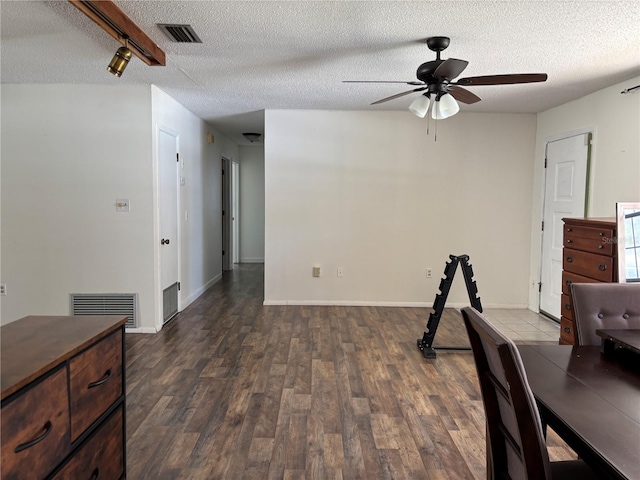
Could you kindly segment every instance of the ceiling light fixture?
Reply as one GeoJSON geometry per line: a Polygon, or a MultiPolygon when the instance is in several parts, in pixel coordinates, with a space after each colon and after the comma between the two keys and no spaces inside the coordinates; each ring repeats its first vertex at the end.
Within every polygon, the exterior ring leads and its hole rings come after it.
{"type": "Polygon", "coordinates": [[[125,46],[120,47],[115,54],[107,68],[107,72],[108,71],[117,77],[121,77],[132,56],[132,52],[128,47],[128,40],[125,36],[124,40],[125,42],[125,46]]]}
{"type": "Polygon", "coordinates": [[[432,109],[432,118],[438,120],[449,118],[459,112],[460,108],[454,97],[447,93],[437,97],[432,109]]]}
{"type": "Polygon", "coordinates": [[[246,139],[252,143],[258,140],[262,135],[263,134],[257,133],[245,132],[247,133],[243,133],[243,135],[246,139]]]}
{"type": "Polygon", "coordinates": [[[429,94],[423,94],[413,101],[409,107],[409,109],[412,113],[420,118],[424,118],[428,110],[430,103],[430,98],[429,94]]]}
{"type": "Polygon", "coordinates": [[[102,29],[122,44],[125,38],[129,40],[126,46],[132,54],[136,56],[149,66],[166,66],[166,57],[164,51],[132,20],[111,0],[101,0],[97,1],[87,0],[67,0],[98,25],[102,29]]]}

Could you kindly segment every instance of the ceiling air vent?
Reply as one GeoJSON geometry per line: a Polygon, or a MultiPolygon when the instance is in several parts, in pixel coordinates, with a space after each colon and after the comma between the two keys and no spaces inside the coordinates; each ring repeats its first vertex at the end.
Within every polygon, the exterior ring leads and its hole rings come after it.
{"type": "Polygon", "coordinates": [[[157,24],[164,32],[169,38],[175,42],[182,43],[202,43],[201,39],[198,36],[190,25],[178,24],[157,24]]]}

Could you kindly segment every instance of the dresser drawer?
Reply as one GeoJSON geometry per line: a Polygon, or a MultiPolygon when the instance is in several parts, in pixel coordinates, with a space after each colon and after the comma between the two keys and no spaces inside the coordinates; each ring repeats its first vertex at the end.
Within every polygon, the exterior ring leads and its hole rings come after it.
{"type": "Polygon", "coordinates": [[[122,330],[118,330],[73,359],[69,362],[70,370],[70,395],[71,429],[72,439],[75,440],[83,432],[123,394],[122,387],[122,330]]]}
{"type": "Polygon", "coordinates": [[[571,283],[599,283],[600,281],[595,279],[572,273],[567,271],[562,271],[562,293],[567,295],[571,295],[571,283]]]}
{"type": "Polygon", "coordinates": [[[54,478],[54,480],[76,480],[80,479],[119,480],[124,472],[123,414],[122,407],[120,407],[75,454],[71,459],[54,478]]]}
{"type": "Polygon", "coordinates": [[[26,479],[25,472],[29,472],[28,478],[40,479],[44,477],[70,452],[69,409],[66,367],[61,369],[41,382],[25,391],[1,409],[2,448],[1,452],[2,480],[26,479]]]}
{"type": "Polygon", "coordinates": [[[561,315],[569,319],[573,320],[574,316],[573,317],[573,313],[572,296],[565,294],[561,294],[561,315]]]}
{"type": "Polygon", "coordinates": [[[604,282],[612,282],[613,278],[614,258],[566,248],[563,251],[563,270],[564,270],[604,282]]]}
{"type": "Polygon", "coordinates": [[[569,344],[573,345],[575,340],[574,322],[570,319],[563,316],[561,319],[560,330],[560,338],[561,344],[569,344]]]}
{"type": "Polygon", "coordinates": [[[614,243],[612,235],[595,238],[580,237],[570,233],[565,233],[564,238],[564,247],[579,250],[586,251],[603,255],[613,255],[614,251],[614,243]]]}
{"type": "Polygon", "coordinates": [[[564,229],[564,236],[570,235],[576,237],[595,240],[602,242],[602,239],[606,239],[604,243],[611,241],[611,244],[614,236],[614,229],[605,227],[586,226],[570,224],[565,224],[564,229]]]}

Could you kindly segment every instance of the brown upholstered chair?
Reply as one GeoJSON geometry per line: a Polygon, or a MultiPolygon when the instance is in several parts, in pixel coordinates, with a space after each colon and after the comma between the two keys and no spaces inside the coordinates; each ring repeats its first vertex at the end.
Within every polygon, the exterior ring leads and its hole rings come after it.
{"type": "Polygon", "coordinates": [[[634,283],[573,283],[571,287],[573,302],[574,323],[578,345],[600,345],[602,339],[595,334],[597,329],[611,329],[640,328],[640,284],[634,283]]]}
{"type": "Polygon", "coordinates": [[[540,480],[568,480],[572,479],[595,480],[596,476],[581,460],[550,463],[543,433],[540,417],[533,394],[529,386],[520,355],[514,343],[500,332],[480,313],[470,306],[462,310],[465,325],[468,332],[478,374],[487,420],[487,479],[540,480]]]}

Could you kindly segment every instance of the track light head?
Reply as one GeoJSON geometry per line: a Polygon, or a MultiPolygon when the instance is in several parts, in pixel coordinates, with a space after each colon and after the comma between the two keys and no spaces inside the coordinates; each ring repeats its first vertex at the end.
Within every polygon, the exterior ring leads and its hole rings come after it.
{"type": "Polygon", "coordinates": [[[128,47],[128,43],[125,38],[125,46],[120,47],[115,54],[106,70],[108,71],[117,77],[121,77],[132,56],[132,52],[128,47]]]}

